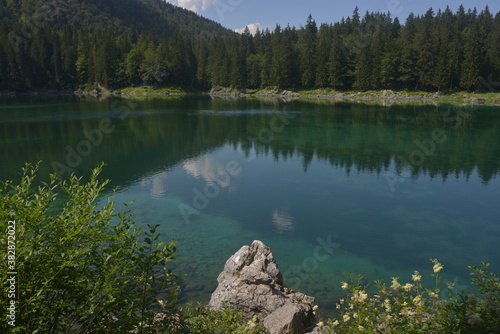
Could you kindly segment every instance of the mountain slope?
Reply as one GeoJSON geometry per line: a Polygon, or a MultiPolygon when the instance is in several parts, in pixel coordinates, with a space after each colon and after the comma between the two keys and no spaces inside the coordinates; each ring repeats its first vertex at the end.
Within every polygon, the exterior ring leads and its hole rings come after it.
{"type": "Polygon", "coordinates": [[[109,31],[116,33],[121,33],[128,28],[133,28],[139,32],[151,31],[163,36],[168,37],[179,34],[192,37],[228,36],[234,33],[230,29],[223,28],[220,24],[200,16],[195,13],[173,5],[162,0],[52,0],[48,1],[30,0],[0,0],[0,20],[7,18],[10,23],[22,21],[29,22],[47,24],[60,27],[68,25],[73,28],[83,28],[109,31]]]}

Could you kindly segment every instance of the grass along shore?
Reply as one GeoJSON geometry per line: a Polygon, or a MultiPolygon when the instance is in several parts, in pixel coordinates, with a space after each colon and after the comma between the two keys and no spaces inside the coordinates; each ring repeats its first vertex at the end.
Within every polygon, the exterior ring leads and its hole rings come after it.
{"type": "Polygon", "coordinates": [[[241,89],[226,87],[215,87],[208,91],[196,91],[177,86],[158,87],[150,86],[129,87],[113,90],[100,86],[94,89],[61,90],[27,91],[18,92],[10,91],[0,91],[0,96],[33,95],[65,95],[120,96],[137,99],[153,97],[165,98],[172,97],[179,97],[189,94],[208,94],[212,96],[228,98],[253,97],[264,98],[280,98],[286,100],[302,99],[310,101],[319,100],[354,102],[385,105],[415,103],[422,104],[434,104],[438,103],[500,106],[500,92],[479,93],[462,91],[454,92],[438,92],[382,90],[361,92],[357,91],[339,91],[329,88],[291,91],[275,88],[253,89],[241,89]]]}
{"type": "Polygon", "coordinates": [[[432,104],[439,103],[489,105],[500,105],[500,92],[479,93],[461,92],[444,93],[440,92],[435,93],[419,91],[396,91],[388,90],[359,92],[355,91],[337,91],[333,89],[321,89],[290,91],[291,90],[281,90],[274,88],[241,90],[230,88],[223,88],[219,87],[211,90],[212,95],[224,97],[248,97],[252,96],[291,99],[323,100],[344,101],[373,103],[394,104],[417,103],[432,104]]]}

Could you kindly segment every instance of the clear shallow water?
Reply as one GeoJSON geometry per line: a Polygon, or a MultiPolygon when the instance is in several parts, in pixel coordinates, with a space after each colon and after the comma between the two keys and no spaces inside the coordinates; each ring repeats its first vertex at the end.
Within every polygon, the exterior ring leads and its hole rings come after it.
{"type": "Polygon", "coordinates": [[[57,169],[64,171],[71,169],[82,175],[102,161],[108,163],[103,175],[120,188],[114,200],[120,203],[135,201],[131,208],[138,224],[160,224],[164,240],[175,238],[179,249],[175,269],[186,274],[182,299],[207,302],[217,283],[216,279],[228,257],[244,245],[260,239],[270,246],[289,286],[315,296],[323,310],[331,310],[341,294],[339,283],[353,272],[362,274],[369,282],[394,276],[408,280],[415,269],[430,275],[430,258],[438,258],[445,266],[445,281],[456,282],[460,289],[470,287],[467,266],[490,261],[494,270],[499,271],[500,215],[498,208],[500,200],[500,108],[414,107],[389,107],[348,104],[213,99],[193,96],[175,100],[128,101],[119,99],[23,98],[0,100],[0,178],[16,178],[24,161],[43,160],[42,175],[57,169]]]}

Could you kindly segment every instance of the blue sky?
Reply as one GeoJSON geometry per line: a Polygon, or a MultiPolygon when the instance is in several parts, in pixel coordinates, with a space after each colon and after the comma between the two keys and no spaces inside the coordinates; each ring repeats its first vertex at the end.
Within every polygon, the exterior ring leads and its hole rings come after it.
{"type": "Polygon", "coordinates": [[[422,14],[432,7],[436,12],[439,8],[444,9],[448,4],[454,13],[461,3],[466,9],[476,7],[480,12],[487,4],[494,15],[500,10],[500,1],[496,0],[485,1],[481,0],[464,0],[460,2],[455,1],[431,0],[356,0],[352,1],[328,0],[304,0],[300,1],[282,0],[165,0],[172,3],[194,11],[203,16],[213,20],[232,30],[241,29],[250,24],[273,29],[277,23],[283,26],[289,25],[299,27],[305,24],[307,18],[310,13],[318,24],[337,22],[343,17],[351,16],[355,7],[359,5],[361,16],[367,11],[390,11],[393,17],[397,16],[404,21],[410,12],[417,14],[422,14]]]}

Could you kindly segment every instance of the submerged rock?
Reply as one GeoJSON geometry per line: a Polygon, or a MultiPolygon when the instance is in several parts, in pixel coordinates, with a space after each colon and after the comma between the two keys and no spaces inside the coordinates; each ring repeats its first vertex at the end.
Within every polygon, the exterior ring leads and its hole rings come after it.
{"type": "Polygon", "coordinates": [[[283,276],[277,265],[269,248],[260,241],[256,240],[249,246],[244,246],[228,259],[223,270],[218,277],[218,286],[211,296],[209,306],[215,309],[222,309],[226,303],[231,307],[241,310],[248,319],[257,316],[271,334],[294,334],[303,333],[314,324],[315,317],[313,312],[314,298],[299,292],[295,292],[283,286],[283,276]]]}

